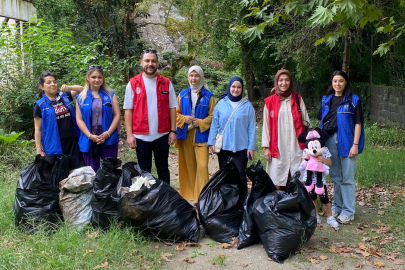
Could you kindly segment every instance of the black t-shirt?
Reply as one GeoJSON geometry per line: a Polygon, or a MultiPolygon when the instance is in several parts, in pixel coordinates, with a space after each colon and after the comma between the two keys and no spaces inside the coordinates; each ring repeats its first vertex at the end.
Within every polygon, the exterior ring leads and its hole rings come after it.
{"type": "MultiPolygon", "coordinates": [[[[331,100],[330,101],[330,108],[328,114],[324,117],[323,124],[323,129],[329,133],[329,134],[333,133],[337,131],[337,110],[339,106],[342,102],[343,100],[343,96],[333,96],[331,100]]],[[[361,102],[361,100],[359,99],[355,108],[353,119],[355,124],[363,124],[364,122],[364,117],[361,102]]],[[[317,116],[318,120],[322,120],[322,108],[320,108],[320,109],[317,116]]]]}
{"type": "MultiPolygon", "coordinates": [[[[58,129],[61,143],[62,147],[64,153],[69,153],[69,149],[72,147],[71,143],[76,143],[76,134],[75,127],[73,121],[72,116],[67,106],[63,102],[59,95],[56,100],[51,100],[51,104],[55,111],[58,129]]],[[[42,118],[42,114],[39,105],[35,103],[33,114],[34,117],[42,118]]],[[[69,90],[67,93],[68,97],[71,102],[74,101],[69,90]]]]}

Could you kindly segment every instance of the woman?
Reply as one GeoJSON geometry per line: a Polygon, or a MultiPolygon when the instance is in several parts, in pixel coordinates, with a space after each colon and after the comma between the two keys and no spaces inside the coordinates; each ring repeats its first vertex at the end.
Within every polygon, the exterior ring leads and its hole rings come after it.
{"type": "Polygon", "coordinates": [[[297,137],[303,132],[305,132],[303,121],[309,123],[309,119],[305,104],[301,96],[293,91],[293,87],[292,78],[288,70],[283,69],[278,71],[275,77],[275,86],[272,91],[272,95],[266,98],[263,113],[262,146],[265,148],[264,155],[267,161],[266,170],[273,182],[279,190],[284,190],[290,180],[292,175],[298,170],[301,162],[302,151],[305,147],[304,143],[299,143],[297,137]]]}
{"type": "Polygon", "coordinates": [[[200,66],[192,66],[188,72],[188,78],[190,87],[181,91],[177,99],[179,106],[176,110],[177,140],[175,145],[178,149],[179,165],[179,172],[180,192],[181,196],[187,200],[193,205],[197,203],[200,192],[209,180],[208,169],[208,153],[207,142],[215,104],[213,95],[204,84],[204,73],[200,66]]]}
{"type": "Polygon", "coordinates": [[[84,166],[83,158],[78,146],[78,142],[79,130],[76,124],[75,110],[72,103],[75,96],[83,89],[82,86],[71,86],[63,85],[61,90],[66,93],[59,93],[55,75],[49,71],[44,71],[39,78],[39,90],[38,92],[40,99],[35,102],[33,113],[35,129],[35,137],[36,153],[43,156],[48,155],[69,155],[69,170],[71,171],[84,166]]]}
{"type": "Polygon", "coordinates": [[[104,78],[104,73],[101,66],[95,65],[90,65],[85,79],[86,81],[84,89],[79,96],[76,105],[76,113],[77,123],[81,131],[79,141],[80,150],[83,154],[85,165],[90,166],[96,171],[100,168],[100,158],[113,157],[117,157],[118,149],[118,144],[119,138],[117,128],[120,122],[120,111],[117,98],[114,93],[106,84],[104,78]]]}
{"type": "Polygon", "coordinates": [[[256,121],[254,108],[248,100],[242,98],[243,90],[243,80],[236,76],[231,78],[228,84],[228,90],[224,96],[220,99],[215,107],[213,117],[212,123],[209,135],[208,144],[212,152],[215,153],[215,144],[217,134],[223,134],[223,139],[222,148],[218,154],[218,160],[220,169],[224,168],[229,158],[232,158],[245,184],[247,183],[246,176],[244,171],[247,165],[248,159],[253,160],[256,148],[256,121]]]}
{"type": "Polygon", "coordinates": [[[358,154],[362,153],[365,139],[364,134],[364,118],[360,99],[357,95],[352,94],[347,74],[339,70],[332,73],[331,85],[322,100],[322,106],[318,114],[318,119],[321,121],[319,126],[329,134],[329,138],[326,144],[332,156],[332,165],[330,168],[330,177],[334,185],[334,201],[332,205],[332,215],[337,218],[338,223],[346,224],[354,219],[355,209],[355,183],[356,159],[358,154]]]}

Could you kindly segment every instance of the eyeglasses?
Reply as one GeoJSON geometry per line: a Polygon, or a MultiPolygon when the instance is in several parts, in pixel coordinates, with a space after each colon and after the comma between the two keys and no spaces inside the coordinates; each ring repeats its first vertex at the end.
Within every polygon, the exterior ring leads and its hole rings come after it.
{"type": "Polygon", "coordinates": [[[89,71],[91,69],[97,69],[102,70],[102,66],[98,65],[90,65],[89,67],[89,71]]]}
{"type": "Polygon", "coordinates": [[[150,53],[157,54],[157,50],[149,49],[145,49],[144,48],[143,53],[150,53]]]}

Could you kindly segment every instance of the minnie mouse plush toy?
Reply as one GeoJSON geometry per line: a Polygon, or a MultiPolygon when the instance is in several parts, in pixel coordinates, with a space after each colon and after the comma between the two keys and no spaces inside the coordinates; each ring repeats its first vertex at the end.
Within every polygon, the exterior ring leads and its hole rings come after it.
{"type": "Polygon", "coordinates": [[[319,129],[315,129],[305,133],[301,133],[298,138],[299,142],[305,143],[304,155],[304,159],[300,165],[300,171],[306,170],[307,174],[306,177],[305,186],[309,193],[314,189],[313,178],[313,174],[316,173],[315,193],[320,195],[325,193],[324,184],[322,180],[323,176],[322,175],[324,172],[326,176],[329,172],[329,167],[319,161],[318,157],[323,155],[325,143],[329,137],[327,133],[319,129]],[[309,158],[305,158],[309,156],[309,158]]]}

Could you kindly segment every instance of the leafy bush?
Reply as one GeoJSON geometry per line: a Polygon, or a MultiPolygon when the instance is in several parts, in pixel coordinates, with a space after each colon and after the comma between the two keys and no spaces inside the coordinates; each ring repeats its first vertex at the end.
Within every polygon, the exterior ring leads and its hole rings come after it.
{"type": "Polygon", "coordinates": [[[17,133],[12,131],[10,134],[5,133],[3,129],[0,129],[0,171],[4,171],[8,170],[13,171],[17,168],[21,168],[29,163],[33,159],[34,155],[31,145],[33,140],[28,141],[19,139],[19,138],[24,132],[17,133]]]}

